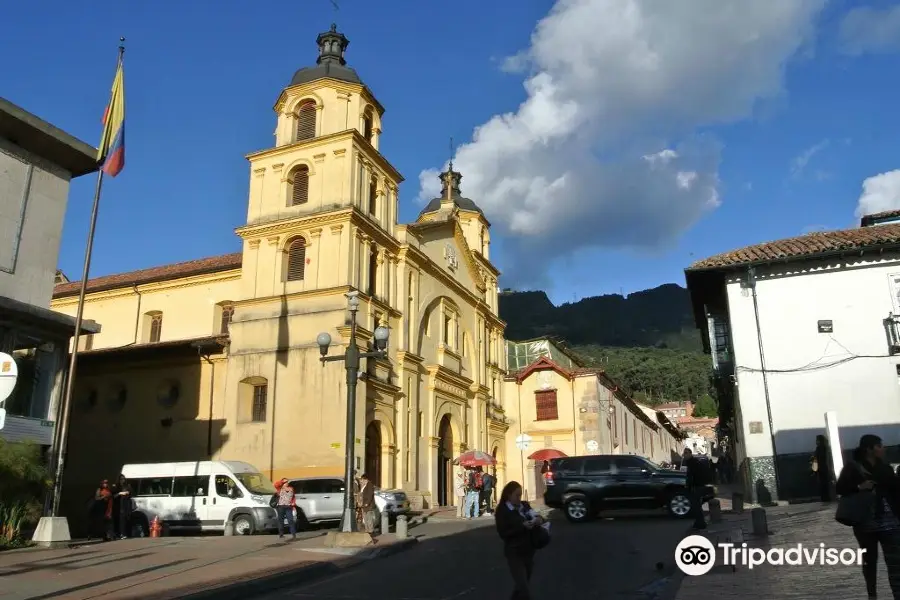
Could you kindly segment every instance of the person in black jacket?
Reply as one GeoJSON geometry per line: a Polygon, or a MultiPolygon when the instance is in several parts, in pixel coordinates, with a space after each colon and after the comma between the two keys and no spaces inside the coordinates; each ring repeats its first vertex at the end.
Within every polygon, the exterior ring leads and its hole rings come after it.
{"type": "Polygon", "coordinates": [[[535,516],[527,502],[522,501],[522,486],[517,482],[511,481],[502,489],[495,512],[495,520],[498,533],[504,544],[504,553],[515,585],[511,600],[530,600],[530,581],[533,570],[535,549],[532,540],[531,530],[543,524],[543,519],[539,516],[535,516]]]}
{"type": "Polygon", "coordinates": [[[880,437],[873,435],[863,435],[851,461],[843,467],[836,485],[837,493],[843,497],[867,490],[874,490],[875,496],[871,519],[864,524],[853,528],[854,534],[861,548],[865,550],[862,569],[869,598],[876,598],[876,579],[879,543],[882,549],[888,573],[889,582],[894,598],[900,600],[900,514],[900,479],[883,459],[885,451],[880,437]]]}
{"type": "Polygon", "coordinates": [[[706,529],[707,526],[702,506],[703,498],[703,493],[705,486],[709,484],[709,473],[706,465],[701,462],[697,457],[694,457],[692,451],[686,448],[683,454],[683,464],[686,468],[686,483],[689,493],[691,514],[694,518],[694,523],[693,527],[697,530],[706,529]]]}

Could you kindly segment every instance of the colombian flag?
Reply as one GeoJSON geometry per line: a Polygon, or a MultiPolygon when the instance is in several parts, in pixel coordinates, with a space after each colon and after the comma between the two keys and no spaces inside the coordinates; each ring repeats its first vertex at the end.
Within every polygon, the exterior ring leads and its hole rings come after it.
{"type": "Polygon", "coordinates": [[[120,58],[117,68],[111,92],[111,97],[103,116],[103,122],[104,126],[98,152],[97,160],[104,172],[113,177],[119,174],[125,166],[125,132],[124,119],[125,115],[123,66],[120,58]]]}

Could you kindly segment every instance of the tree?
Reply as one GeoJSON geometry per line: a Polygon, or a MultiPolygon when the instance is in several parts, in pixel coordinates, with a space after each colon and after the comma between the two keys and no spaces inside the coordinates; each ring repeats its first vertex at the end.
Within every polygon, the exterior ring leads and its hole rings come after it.
{"type": "Polygon", "coordinates": [[[715,400],[709,395],[709,394],[705,394],[699,398],[694,407],[692,416],[700,418],[710,418],[718,416],[718,408],[715,400]]]}

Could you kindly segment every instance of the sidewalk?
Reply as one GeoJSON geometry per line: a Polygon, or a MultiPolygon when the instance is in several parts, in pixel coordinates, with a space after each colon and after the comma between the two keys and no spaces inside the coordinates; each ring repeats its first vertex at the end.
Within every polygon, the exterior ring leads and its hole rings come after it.
{"type": "MultiPolygon", "coordinates": [[[[739,566],[734,570],[717,559],[717,564],[708,574],[694,577],[685,576],[675,600],[737,600],[767,598],[782,600],[837,598],[843,599],[866,598],[866,593],[861,570],[858,566],[829,565],[776,566],[764,565],[752,568],[739,566]]],[[[742,541],[752,548],[782,548],[802,544],[813,549],[824,543],[826,547],[841,548],[858,548],[851,529],[834,522],[835,504],[810,503],[766,508],[770,536],[753,537],[749,509],[741,515],[725,514],[721,523],[711,525],[705,534],[714,544],[733,540],[739,547],[742,541]]],[[[880,597],[892,598],[883,561],[879,555],[878,591],[880,597]]]]}
{"type": "Polygon", "coordinates": [[[202,597],[209,597],[208,590],[227,594],[216,597],[244,598],[250,596],[246,583],[260,593],[273,585],[272,577],[288,578],[295,583],[332,574],[363,561],[387,555],[411,547],[416,541],[414,536],[399,543],[392,534],[380,538],[375,546],[360,550],[326,548],[323,544],[325,531],[302,533],[297,541],[285,542],[269,535],[245,537],[241,536],[169,537],[157,539],[133,539],[68,549],[29,549],[0,552],[0,600],[121,599],[165,600],[194,597],[202,592],[202,597]]]}

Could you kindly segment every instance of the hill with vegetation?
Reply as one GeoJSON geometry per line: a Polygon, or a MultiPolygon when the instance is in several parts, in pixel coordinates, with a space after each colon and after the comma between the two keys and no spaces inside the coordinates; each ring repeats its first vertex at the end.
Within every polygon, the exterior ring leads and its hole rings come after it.
{"type": "Polygon", "coordinates": [[[702,401],[707,406],[706,396],[711,395],[711,364],[709,356],[703,353],[700,334],[695,325],[687,289],[675,284],[666,284],[656,288],[633,293],[627,296],[615,294],[585,298],[579,301],[555,306],[543,291],[504,291],[500,296],[499,313],[507,323],[506,338],[512,340],[524,340],[542,337],[560,338],[588,364],[604,368],[610,376],[633,394],[635,398],[653,405],[673,401],[702,401]]]}

